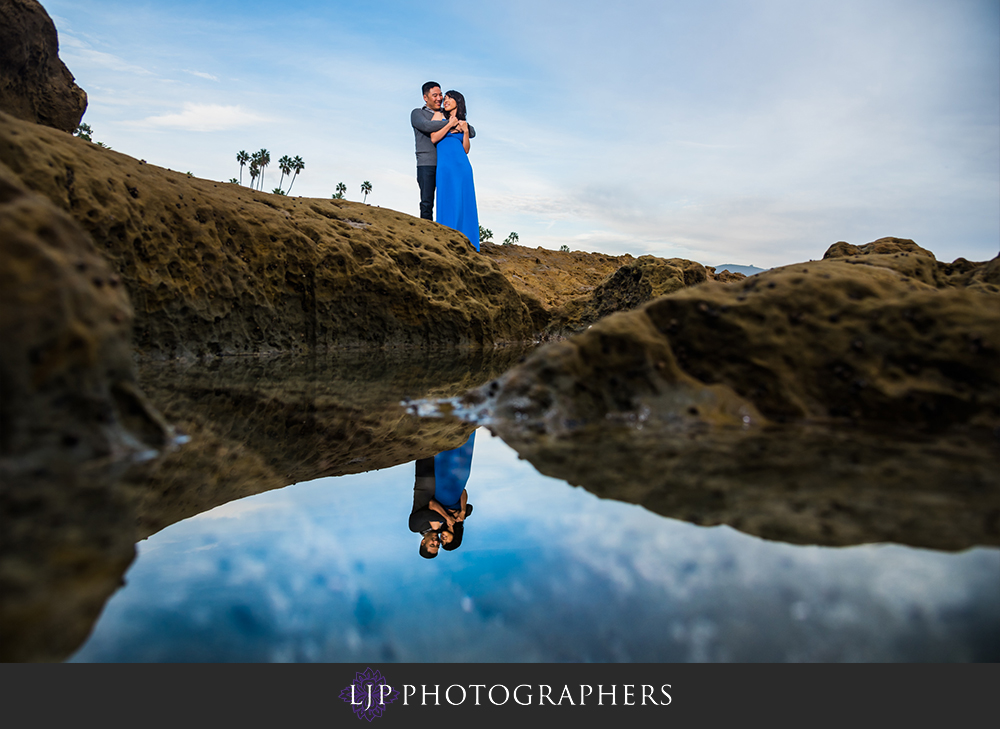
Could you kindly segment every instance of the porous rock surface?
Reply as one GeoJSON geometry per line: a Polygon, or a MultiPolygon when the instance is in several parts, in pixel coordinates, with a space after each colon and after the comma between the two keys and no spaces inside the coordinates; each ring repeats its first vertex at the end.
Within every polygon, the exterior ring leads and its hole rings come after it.
{"type": "Polygon", "coordinates": [[[35,0],[0,0],[0,110],[24,120],[41,124],[72,133],[78,126],[87,106],[87,95],[75,82],[73,76],[58,56],[58,38],[54,24],[44,8],[35,0]]]}
{"type": "Polygon", "coordinates": [[[131,349],[132,309],[119,276],[113,272],[78,225],[41,196],[25,191],[8,168],[0,163],[0,342],[0,465],[7,473],[77,464],[99,458],[118,459],[144,449],[162,447],[169,439],[169,429],[137,388],[131,349]]]}
{"type": "Polygon", "coordinates": [[[252,191],[240,185],[202,180],[151,165],[65,134],[0,115],[0,161],[9,166],[27,187],[49,198],[87,230],[127,290],[136,314],[134,342],[138,354],[152,358],[326,350],[334,347],[404,345],[458,345],[491,346],[499,342],[530,340],[533,332],[526,305],[493,263],[475,252],[458,232],[399,212],[346,201],[297,198],[252,191]]]}
{"type": "Polygon", "coordinates": [[[653,256],[645,255],[623,265],[601,283],[588,295],[572,299],[556,310],[546,328],[546,333],[551,336],[565,336],[582,331],[598,320],[613,313],[632,310],[647,302],[689,286],[694,286],[707,281],[732,282],[744,279],[745,275],[726,272],[717,275],[713,268],[685,259],[663,259],[653,256]]]}
{"type": "Polygon", "coordinates": [[[531,313],[533,326],[541,339],[559,338],[582,330],[597,320],[613,312],[630,310],[656,297],[709,280],[727,282],[743,280],[744,275],[725,272],[716,275],[715,269],[684,259],[664,259],[647,255],[635,258],[629,254],[613,256],[596,252],[560,251],[524,247],[515,244],[495,245],[483,241],[481,252],[495,262],[524,300],[531,313]]]}
{"type": "Polygon", "coordinates": [[[130,348],[131,308],[121,283],[77,224],[42,197],[25,191],[7,167],[0,166],[0,491],[0,661],[62,660],[85,638],[108,597],[120,586],[122,576],[134,557],[133,501],[118,479],[132,456],[171,445],[172,431],[139,390],[130,348]]]}
{"type": "Polygon", "coordinates": [[[772,421],[843,418],[935,429],[966,423],[995,424],[1000,416],[1000,381],[997,363],[1000,350],[1000,302],[997,263],[939,262],[907,241],[883,239],[851,255],[832,254],[824,260],[776,268],[732,285],[708,282],[655,300],[634,311],[612,315],[571,340],[546,346],[491,386],[500,394],[497,405],[526,406],[549,421],[602,418],[608,413],[633,411],[657,397],[676,397],[680,385],[694,392],[711,386],[772,421]]]}

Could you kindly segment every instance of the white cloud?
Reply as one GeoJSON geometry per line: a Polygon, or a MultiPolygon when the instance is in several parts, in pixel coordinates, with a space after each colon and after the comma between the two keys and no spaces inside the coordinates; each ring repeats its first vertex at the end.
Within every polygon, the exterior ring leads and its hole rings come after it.
{"type": "Polygon", "coordinates": [[[218,77],[211,74],[205,72],[195,71],[185,69],[184,72],[202,78],[213,81],[219,81],[218,77]]]}
{"type": "Polygon", "coordinates": [[[71,35],[67,35],[61,38],[61,55],[63,59],[70,67],[85,66],[95,66],[121,72],[142,75],[152,75],[152,72],[144,68],[127,62],[115,55],[95,50],[86,43],[71,35]]]}
{"type": "Polygon", "coordinates": [[[183,111],[148,117],[136,124],[145,127],[172,129],[200,132],[222,131],[271,121],[270,119],[249,111],[239,106],[230,106],[214,104],[200,104],[187,102],[183,105],[183,111]]]}

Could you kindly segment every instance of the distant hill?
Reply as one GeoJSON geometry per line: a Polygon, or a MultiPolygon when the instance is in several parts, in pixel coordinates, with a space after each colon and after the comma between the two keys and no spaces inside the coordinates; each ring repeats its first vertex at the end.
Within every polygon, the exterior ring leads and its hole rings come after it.
{"type": "Polygon", "coordinates": [[[714,267],[717,273],[720,273],[726,271],[737,273],[741,273],[747,276],[751,276],[758,273],[768,270],[749,265],[722,264],[714,267]]]}

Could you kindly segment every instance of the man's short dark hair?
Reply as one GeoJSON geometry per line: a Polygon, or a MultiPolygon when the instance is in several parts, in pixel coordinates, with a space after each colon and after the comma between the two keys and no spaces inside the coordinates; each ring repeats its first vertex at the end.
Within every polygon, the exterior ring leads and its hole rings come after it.
{"type": "Polygon", "coordinates": [[[426,545],[421,542],[419,549],[419,555],[427,559],[432,559],[436,557],[438,553],[433,553],[426,549],[426,545]]]}
{"type": "Polygon", "coordinates": [[[439,83],[433,81],[429,81],[424,83],[422,87],[422,93],[425,97],[430,91],[430,90],[436,87],[440,87],[439,83]]]}

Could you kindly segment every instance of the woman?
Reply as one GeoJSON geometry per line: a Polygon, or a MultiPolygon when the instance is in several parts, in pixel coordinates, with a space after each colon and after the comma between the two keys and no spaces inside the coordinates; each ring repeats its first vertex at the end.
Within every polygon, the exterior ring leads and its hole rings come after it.
{"type": "Polygon", "coordinates": [[[440,130],[431,134],[431,140],[436,144],[437,158],[436,182],[437,190],[437,222],[461,232],[469,239],[476,251],[480,251],[479,225],[472,168],[468,158],[470,146],[469,126],[466,120],[466,106],[463,94],[453,90],[447,92],[442,103],[443,112],[436,112],[431,120],[442,120],[448,115],[448,124],[440,130]]]}

